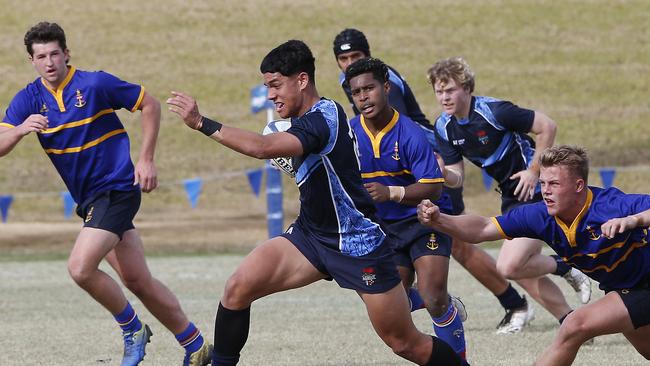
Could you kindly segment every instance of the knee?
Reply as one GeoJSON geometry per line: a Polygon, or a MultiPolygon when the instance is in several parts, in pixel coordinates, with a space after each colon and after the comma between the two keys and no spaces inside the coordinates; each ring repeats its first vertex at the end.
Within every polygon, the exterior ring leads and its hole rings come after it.
{"type": "Polygon", "coordinates": [[[89,283],[93,274],[97,269],[86,265],[81,261],[73,259],[68,260],[68,271],[70,276],[77,285],[83,288],[89,283]]]}
{"type": "Polygon", "coordinates": [[[596,335],[585,317],[581,313],[578,309],[567,316],[560,327],[557,337],[557,341],[560,343],[575,345],[579,345],[592,338],[596,335]]]}
{"type": "Polygon", "coordinates": [[[412,352],[412,345],[407,342],[403,339],[400,339],[396,337],[385,340],[387,344],[395,354],[403,358],[407,358],[412,352]]]}
{"type": "Polygon", "coordinates": [[[425,305],[429,313],[434,317],[440,317],[446,312],[449,305],[447,292],[442,290],[440,291],[435,291],[432,293],[426,293],[422,294],[425,305]]]}
{"type": "Polygon", "coordinates": [[[234,274],[230,276],[226,283],[221,302],[225,307],[232,309],[237,309],[249,306],[253,300],[251,295],[250,288],[247,283],[246,277],[236,271],[234,274]]]}
{"type": "Polygon", "coordinates": [[[152,289],[151,280],[152,279],[150,275],[145,277],[141,276],[137,276],[131,275],[125,274],[127,275],[123,275],[121,279],[124,286],[128,288],[130,292],[139,297],[145,293],[148,289],[152,289]]]}
{"type": "Polygon", "coordinates": [[[519,279],[518,273],[521,269],[520,264],[512,262],[507,262],[497,261],[497,271],[503,276],[508,279],[514,280],[519,279]]]}
{"type": "Polygon", "coordinates": [[[454,240],[452,246],[452,257],[463,266],[467,260],[470,252],[473,244],[469,244],[461,242],[454,240]]]}

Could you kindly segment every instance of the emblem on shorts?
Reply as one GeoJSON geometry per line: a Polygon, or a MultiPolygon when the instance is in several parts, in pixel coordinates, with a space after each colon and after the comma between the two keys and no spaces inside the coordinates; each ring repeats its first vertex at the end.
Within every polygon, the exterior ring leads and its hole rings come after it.
{"type": "Polygon", "coordinates": [[[45,103],[43,103],[42,107],[40,109],[39,113],[44,114],[48,112],[48,109],[45,103]]]}
{"type": "Polygon", "coordinates": [[[427,248],[431,250],[435,250],[438,249],[439,245],[437,242],[437,238],[435,233],[432,233],[426,246],[427,248]]]}
{"type": "Polygon", "coordinates": [[[88,222],[92,219],[93,212],[94,208],[94,206],[91,206],[88,212],[84,221],[87,223],[88,222]]]}
{"type": "Polygon", "coordinates": [[[367,267],[362,269],[362,281],[368,286],[370,286],[374,284],[376,279],[375,269],[371,267],[367,267]]]}
{"type": "Polygon", "coordinates": [[[629,293],[629,289],[622,289],[621,292],[623,294],[627,294],[629,293]]]}
{"type": "Polygon", "coordinates": [[[75,104],[76,107],[80,108],[85,106],[86,104],[86,100],[85,102],[84,97],[79,89],[77,89],[76,92],[76,97],[77,101],[75,104]]]}
{"type": "Polygon", "coordinates": [[[400,160],[399,151],[398,141],[395,141],[395,143],[392,156],[391,155],[392,159],[393,159],[397,161],[400,160]]]}
{"type": "Polygon", "coordinates": [[[591,226],[587,226],[586,229],[590,234],[589,239],[594,241],[600,239],[601,237],[601,235],[599,234],[597,235],[595,231],[591,226]]]}

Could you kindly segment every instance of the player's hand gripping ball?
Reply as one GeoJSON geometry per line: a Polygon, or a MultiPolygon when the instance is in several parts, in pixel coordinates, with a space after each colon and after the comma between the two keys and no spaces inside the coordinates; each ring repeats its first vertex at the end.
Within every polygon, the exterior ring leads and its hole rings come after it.
{"type": "MultiPolygon", "coordinates": [[[[271,165],[278,169],[282,172],[293,178],[295,177],[295,172],[293,168],[292,161],[291,157],[279,157],[270,159],[271,165]]],[[[287,120],[276,120],[268,123],[265,127],[263,131],[263,135],[266,135],[278,132],[283,132],[287,130],[291,127],[291,122],[287,120]]]]}

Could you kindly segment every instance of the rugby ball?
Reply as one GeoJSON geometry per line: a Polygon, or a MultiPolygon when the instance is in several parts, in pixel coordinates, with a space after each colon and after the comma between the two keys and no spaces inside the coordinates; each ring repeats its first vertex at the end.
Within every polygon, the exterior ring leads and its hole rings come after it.
{"type": "MultiPolygon", "coordinates": [[[[283,173],[293,178],[295,177],[295,172],[293,168],[292,161],[291,157],[279,157],[270,159],[271,165],[279,170],[283,173]]],[[[287,131],[291,126],[291,122],[288,120],[276,120],[268,123],[263,130],[263,135],[268,135],[274,133],[287,131]]]]}

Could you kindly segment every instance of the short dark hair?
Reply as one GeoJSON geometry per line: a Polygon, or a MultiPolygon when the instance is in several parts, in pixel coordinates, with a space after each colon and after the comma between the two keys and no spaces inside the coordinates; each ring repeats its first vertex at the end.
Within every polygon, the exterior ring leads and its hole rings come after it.
{"type": "Polygon", "coordinates": [[[315,83],[315,60],[308,46],[303,42],[299,40],[290,40],[273,49],[265,56],[260,65],[260,73],[273,73],[278,72],[284,76],[291,76],[304,71],[309,76],[310,82],[315,83]]]}
{"type": "Polygon", "coordinates": [[[389,80],[388,68],[386,64],[379,59],[370,57],[357,60],[348,67],[345,73],[345,81],[349,86],[349,83],[352,78],[362,74],[368,73],[372,73],[374,79],[378,81],[383,84],[389,80]]]}
{"type": "Polygon", "coordinates": [[[363,32],[353,28],[346,28],[336,36],[333,42],[333,50],[335,57],[343,53],[355,51],[360,51],[367,57],[371,57],[369,44],[363,32]]]}
{"type": "Polygon", "coordinates": [[[569,170],[572,173],[579,178],[582,178],[586,183],[588,182],[589,168],[589,159],[586,149],[579,146],[565,145],[556,146],[550,147],[543,151],[539,158],[540,166],[546,168],[556,166],[566,166],[569,170]]]}
{"type": "Polygon", "coordinates": [[[30,56],[33,56],[33,43],[47,43],[57,41],[63,52],[67,49],[65,33],[63,29],[56,23],[40,22],[31,28],[24,36],[24,42],[26,49],[30,56]]]}

